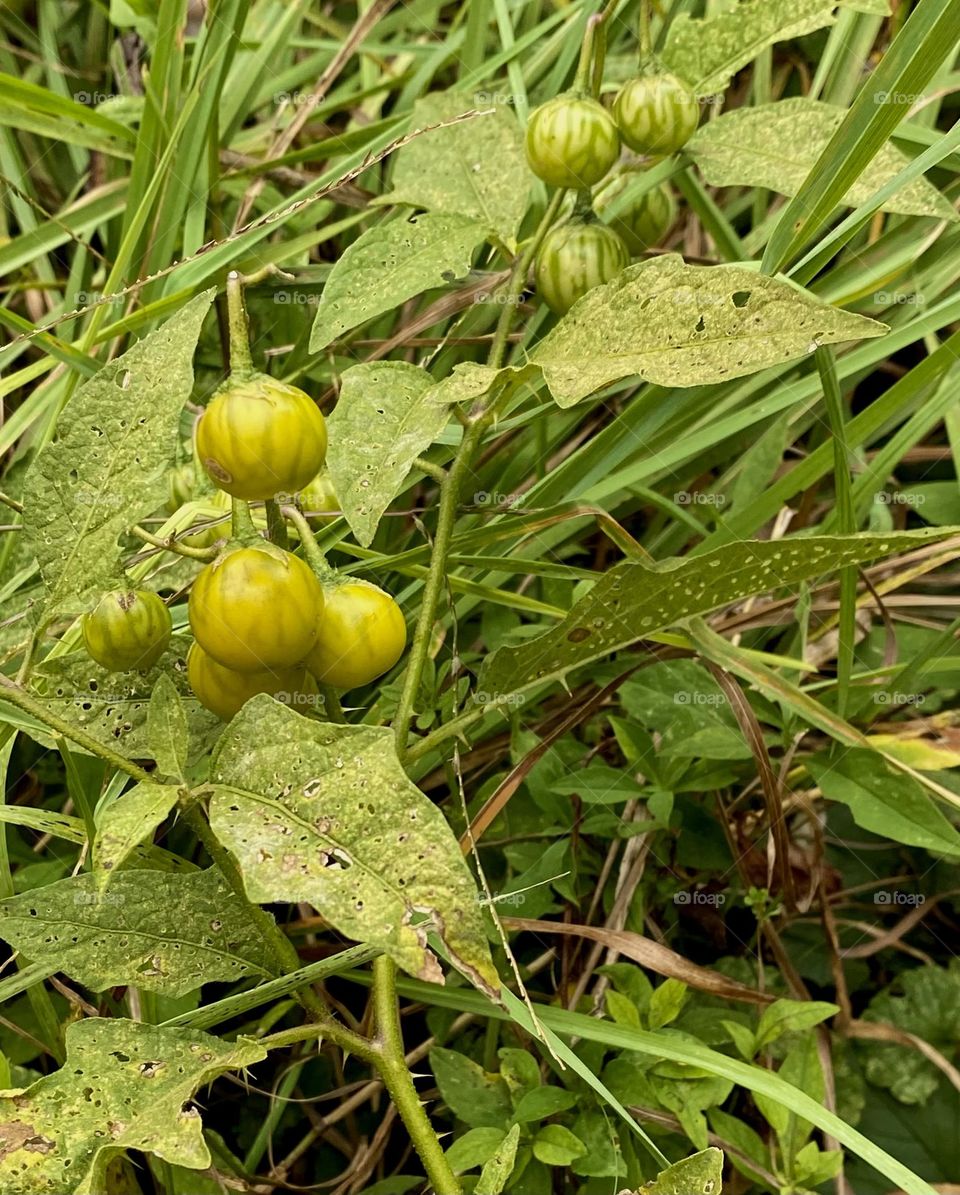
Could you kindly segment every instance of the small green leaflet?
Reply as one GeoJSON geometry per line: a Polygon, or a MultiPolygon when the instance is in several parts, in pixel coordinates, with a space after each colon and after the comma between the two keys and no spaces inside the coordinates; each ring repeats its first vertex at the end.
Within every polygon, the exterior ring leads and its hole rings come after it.
{"type": "Polygon", "coordinates": [[[471,95],[452,91],[432,93],[415,102],[410,129],[424,128],[473,110],[484,110],[484,115],[418,136],[396,153],[391,192],[376,201],[382,204],[406,204],[429,211],[466,216],[507,243],[514,241],[527,207],[531,178],[524,154],[522,132],[514,112],[499,104],[491,113],[471,95]]]}
{"type": "MultiPolygon", "coordinates": [[[[789,196],[795,196],[846,116],[846,109],[798,96],[759,106],[734,110],[702,125],[685,149],[694,156],[707,182],[715,186],[762,187],[789,196]]],[[[921,177],[901,188],[881,208],[897,214],[927,216],[955,221],[960,218],[949,201],[925,178],[921,177]]],[[[865,202],[909,164],[905,155],[888,142],[844,197],[844,203],[854,208],[865,202]]]]}
{"type": "Polygon", "coordinates": [[[345,332],[374,317],[390,310],[428,289],[445,286],[465,276],[470,270],[473,250],[485,239],[486,231],[468,216],[427,212],[411,219],[394,219],[371,227],[349,246],[333,267],[325,284],[317,310],[310,340],[310,352],[319,352],[345,332]]]}
{"type": "Polygon", "coordinates": [[[147,735],[153,755],[162,774],[172,777],[182,777],[187,765],[188,726],[183,703],[170,675],[164,672],[158,678],[152,692],[147,712],[147,735]]]}
{"type": "Polygon", "coordinates": [[[481,1175],[474,1190],[475,1195],[501,1195],[513,1171],[520,1135],[520,1125],[514,1124],[501,1142],[495,1152],[484,1164],[481,1175]]]}
{"type": "Polygon", "coordinates": [[[586,293],[537,346],[530,359],[540,367],[557,405],[567,408],[609,383],[633,375],[670,388],[720,383],[807,356],[822,345],[884,335],[886,325],[832,306],[785,279],[768,277],[742,265],[688,266],[679,255],[671,254],[628,267],[610,282],[586,293]]]}
{"type": "Polygon", "coordinates": [[[141,843],[145,841],[167,817],[176,804],[180,791],[178,786],[145,782],[136,785],[121,795],[103,810],[97,820],[97,834],[93,846],[94,871],[101,887],[105,887],[118,868],[125,862],[141,843]]]}
{"type": "Polygon", "coordinates": [[[43,1192],[103,1195],[107,1188],[106,1171],[110,1161],[131,1148],[194,1170],[210,1166],[210,1153],[203,1136],[200,1113],[190,1101],[198,1089],[226,1071],[247,1067],[267,1057],[265,1049],[249,1038],[228,1044],[208,1034],[119,1019],[89,1018],[69,1024],[66,1033],[66,1060],[61,1069],[0,1100],[0,1187],[6,1195],[39,1195],[43,1192]]]}
{"type": "Polygon", "coordinates": [[[380,519],[408,475],[416,457],[434,441],[449,420],[446,408],[424,398],[434,384],[427,370],[402,362],[378,362],[355,365],[343,374],[339,401],[329,420],[330,437],[327,460],[328,469],[345,517],[359,542],[366,547],[372,542],[380,519]]]}
{"type": "Polygon", "coordinates": [[[505,379],[515,383],[536,378],[540,372],[535,365],[509,366],[498,368],[471,362],[463,362],[454,366],[451,374],[431,387],[424,397],[424,403],[437,403],[447,406],[464,402],[473,402],[487,395],[494,385],[505,379]]]}
{"type": "Polygon", "coordinates": [[[158,329],[148,334],[82,385],[58,419],[55,438],[42,449],[26,480],[23,526],[35,552],[48,594],[43,609],[48,616],[67,606],[79,610],[92,593],[109,588],[122,577],[118,539],[137,519],[153,512],[166,498],[165,474],[175,451],[180,413],[193,385],[192,361],[202,324],[214,296],[213,288],[195,297],[158,329]]]}
{"type": "Polygon", "coordinates": [[[810,772],[826,799],[847,803],[857,825],[880,836],[908,845],[922,847],[934,853],[960,859],[960,835],[931,797],[916,780],[893,767],[888,761],[872,750],[840,748],[831,753],[816,755],[806,762],[810,772]]]}
{"type": "Polygon", "coordinates": [[[636,1195],[720,1195],[722,1188],[723,1153],[718,1148],[709,1148],[677,1163],[660,1173],[654,1181],[640,1188],[636,1195]]]}
{"type": "Polygon", "coordinates": [[[176,998],[210,982],[228,982],[251,976],[259,980],[272,978],[260,940],[252,933],[249,908],[227,886],[214,867],[205,871],[179,875],[138,869],[118,872],[104,893],[98,890],[95,876],[83,873],[0,902],[3,938],[32,961],[52,963],[73,980],[94,991],[129,984],[176,998]]]}
{"type": "Polygon", "coordinates": [[[426,942],[427,932],[436,932],[459,969],[489,994],[499,990],[499,980],[489,953],[477,889],[457,842],[441,811],[410,782],[396,757],[393,732],[386,728],[313,722],[262,694],[249,701],[221,736],[210,775],[215,788],[209,807],[212,830],[239,862],[248,896],[256,902],[310,902],[340,933],[389,953],[406,972],[442,983],[441,968],[426,942]]]}
{"type": "Polygon", "coordinates": [[[815,536],[776,541],[743,541],[694,557],[676,558],[653,565],[626,560],[600,576],[591,590],[575,604],[565,619],[547,632],[519,646],[499,648],[484,664],[477,687],[494,704],[508,703],[518,692],[546,681],[560,679],[571,670],[696,615],[703,614],[746,597],[829,573],[845,565],[876,559],[900,550],[949,538],[949,532],[897,532],[887,535],[815,536]]]}

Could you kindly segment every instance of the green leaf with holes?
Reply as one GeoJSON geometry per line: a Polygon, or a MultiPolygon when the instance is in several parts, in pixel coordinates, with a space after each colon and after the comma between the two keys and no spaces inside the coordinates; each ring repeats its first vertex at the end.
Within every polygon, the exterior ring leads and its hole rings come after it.
{"type": "Polygon", "coordinates": [[[46,588],[45,616],[64,608],[81,609],[94,594],[122,581],[118,538],[136,521],[162,505],[167,495],[166,472],[173,463],[180,413],[193,388],[193,357],[202,325],[215,293],[211,289],[193,299],[161,326],[97,372],[76,393],[57,421],[55,438],[40,451],[25,485],[23,527],[36,555],[46,588]]]}
{"type": "Polygon", "coordinates": [[[386,728],[313,722],[262,694],[248,702],[223,734],[214,757],[211,778],[216,788],[210,803],[210,821],[216,835],[239,862],[249,898],[259,902],[309,902],[342,934],[384,950],[412,975],[442,983],[442,971],[426,940],[431,931],[441,939],[456,966],[484,991],[496,992],[500,985],[489,953],[476,886],[457,842],[441,811],[409,781],[396,756],[393,732],[386,728]]]}
{"type": "Polygon", "coordinates": [[[642,1188],[643,1195],[720,1195],[722,1188],[723,1153],[718,1148],[708,1148],[677,1163],[660,1173],[654,1181],[642,1188]]]}
{"type": "MultiPolygon", "coordinates": [[[[152,733],[149,724],[149,711],[162,679],[166,677],[178,692],[188,731],[186,760],[192,763],[218,736],[223,723],[199,704],[190,690],[186,679],[185,662],[190,639],[176,634],[161,660],[149,672],[109,672],[96,663],[82,650],[43,661],[35,668],[31,681],[31,691],[49,712],[82,728],[94,737],[133,758],[155,758],[155,752],[162,752],[155,723],[152,733]]],[[[46,746],[54,746],[41,729],[34,737],[46,746]]]]}
{"type": "Polygon", "coordinates": [[[166,672],[158,677],[151,696],[147,712],[147,736],[151,746],[151,752],[162,774],[172,777],[183,777],[187,764],[187,748],[189,736],[187,716],[175,684],[166,672]]]}
{"type": "Polygon", "coordinates": [[[242,1038],[230,1044],[203,1033],[119,1019],[89,1018],[70,1024],[66,1032],[66,1059],[62,1068],[0,1099],[0,1187],[5,1195],[35,1195],[71,1192],[75,1195],[104,1195],[109,1162],[130,1149],[154,1155],[176,1165],[198,1170],[210,1166],[211,1159],[198,1110],[190,1101],[199,1089],[226,1071],[248,1067],[267,1055],[261,1044],[242,1038]]]}
{"type": "Polygon", "coordinates": [[[412,219],[396,219],[372,226],[347,248],[333,267],[325,283],[311,332],[310,352],[319,352],[344,333],[432,288],[446,286],[469,273],[473,251],[485,238],[485,231],[471,218],[458,214],[426,213],[412,219]]]}
{"type": "Polygon", "coordinates": [[[513,242],[526,211],[531,179],[523,148],[523,134],[514,112],[501,105],[491,112],[489,104],[470,94],[448,91],[429,94],[414,104],[410,128],[420,129],[452,119],[467,112],[486,109],[482,115],[420,135],[395,153],[391,192],[375,201],[384,204],[406,204],[433,212],[464,215],[508,243],[513,242]]]}
{"type": "Polygon", "coordinates": [[[492,705],[509,704],[520,692],[543,682],[562,678],[572,670],[690,618],[746,598],[831,572],[847,564],[859,563],[948,538],[949,531],[894,532],[888,535],[816,536],[777,541],[743,541],[702,555],[673,559],[652,565],[630,559],[599,576],[592,589],[576,603],[565,618],[546,633],[517,646],[502,647],[485,661],[477,687],[492,705]]]}
{"type": "MultiPolygon", "coordinates": [[[[761,187],[790,197],[797,193],[847,115],[847,109],[802,97],[797,97],[762,105],[734,110],[703,125],[685,148],[696,160],[707,182],[715,186],[761,187]]],[[[949,201],[923,176],[903,186],[881,206],[886,211],[899,214],[927,216],[954,221],[960,218],[949,201]]],[[[854,207],[866,202],[909,164],[906,156],[889,143],[882,148],[844,197],[844,204],[854,207]]]]}
{"type": "Polygon", "coordinates": [[[176,804],[180,793],[179,786],[145,782],[136,785],[121,795],[104,808],[97,819],[97,832],[93,847],[94,872],[101,887],[105,887],[117,870],[168,816],[176,804]]]}
{"type": "Polygon", "coordinates": [[[82,874],[0,901],[2,938],[32,961],[53,963],[71,979],[97,992],[128,983],[169,996],[182,996],[208,982],[230,982],[246,977],[271,978],[261,941],[251,933],[250,908],[228,888],[215,868],[204,871],[181,875],[136,869],[117,873],[104,893],[99,890],[94,875],[82,874]]]}
{"type": "Polygon", "coordinates": [[[632,375],[666,387],[689,387],[725,381],[811,355],[818,346],[883,335],[888,329],[881,323],[831,306],[786,279],[765,276],[744,265],[689,266],[678,254],[670,254],[628,267],[607,284],[593,288],[577,302],[531,354],[531,360],[541,367],[548,386],[559,407],[569,407],[607,384],[632,375]]]}
{"type": "Polygon", "coordinates": [[[720,8],[707,18],[699,19],[681,11],[672,22],[661,56],[666,66],[690,84],[701,99],[724,90],[737,72],[756,58],[763,50],[779,41],[804,35],[833,23],[837,0],[740,0],[740,3],[720,8]]]}
{"type": "Polygon", "coordinates": [[[434,381],[424,369],[402,362],[381,362],[356,365],[344,372],[337,406],[329,420],[328,468],[342,510],[359,542],[365,546],[371,543],[382,515],[400,489],[418,455],[433,443],[448,421],[447,409],[424,398],[434,381]]]}

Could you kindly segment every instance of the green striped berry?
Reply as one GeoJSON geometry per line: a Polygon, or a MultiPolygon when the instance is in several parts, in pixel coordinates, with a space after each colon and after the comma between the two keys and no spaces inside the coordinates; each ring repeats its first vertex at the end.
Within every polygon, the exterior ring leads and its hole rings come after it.
{"type": "Polygon", "coordinates": [[[671,189],[665,184],[646,192],[619,209],[615,216],[606,213],[631,182],[635,172],[624,172],[613,179],[595,196],[594,205],[599,215],[620,235],[631,254],[636,256],[660,244],[665,234],[675,222],[677,214],[677,205],[671,189]]]}
{"type": "Polygon", "coordinates": [[[605,225],[592,220],[585,221],[575,218],[555,227],[545,237],[536,257],[535,275],[538,294],[556,314],[563,315],[585,294],[595,287],[611,280],[629,263],[629,252],[617,233],[605,225]]]}
{"type": "Polygon", "coordinates": [[[172,623],[169,611],[158,594],[144,590],[118,590],[106,593],[94,609],[82,616],[82,633],[87,653],[99,664],[110,671],[147,670],[157,662],[165,650],[171,637],[172,623]]]}
{"type": "Polygon", "coordinates": [[[620,140],[614,120],[604,107],[594,99],[567,93],[556,97],[536,109],[529,118],[525,140],[528,162],[533,172],[547,184],[566,188],[588,188],[600,181],[610,170],[619,156],[620,140]]]}
{"type": "Polygon", "coordinates": [[[640,76],[626,83],[615,100],[613,112],[622,139],[633,151],[647,155],[669,155],[681,149],[695,132],[699,122],[699,106],[693,91],[680,79],[671,73],[660,73],[640,76]]]}

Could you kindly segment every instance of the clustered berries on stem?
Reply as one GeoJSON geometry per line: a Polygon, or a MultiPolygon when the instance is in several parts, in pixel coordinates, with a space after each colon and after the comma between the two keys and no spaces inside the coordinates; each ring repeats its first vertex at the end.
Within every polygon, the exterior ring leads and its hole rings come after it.
{"type": "Polygon", "coordinates": [[[641,0],[641,58],[639,74],[621,87],[610,113],[598,99],[604,54],[604,17],[593,17],[588,24],[574,86],[531,112],[525,136],[526,155],[532,172],[548,185],[577,191],[579,196],[572,214],[550,231],[541,244],[534,263],[537,291],[552,311],[561,316],[592,288],[610,281],[629,263],[630,255],[642,254],[659,242],[676,218],[674,196],[666,186],[645,190],[634,199],[616,203],[616,213],[604,218],[604,212],[637,177],[636,166],[627,166],[592,198],[590,190],[605,180],[620,158],[621,144],[649,158],[661,158],[678,152],[695,132],[699,118],[699,104],[690,86],[664,68],[650,49],[649,0],[641,0]]]}
{"type": "MultiPolygon", "coordinates": [[[[307,393],[252,369],[240,278],[232,273],[227,286],[232,371],[199,420],[195,437],[196,456],[217,492],[206,499],[216,510],[232,510],[232,531],[218,555],[195,578],[188,601],[188,618],[195,640],[187,656],[187,679],[199,702],[222,719],[229,719],[255,694],[266,693],[295,706],[311,704],[321,684],[344,690],[364,686],[396,665],[407,642],[403,615],[392,597],[367,581],[340,578],[323,560],[308,525],[338,509],[336,495],[324,468],[327,440],[324,418],[307,393]],[[286,531],[275,498],[298,493],[311,519],[297,519],[305,553],[316,569],[279,543],[265,540],[246,503],[265,500],[286,531]]],[[[82,620],[83,639],[90,656],[108,670],[150,670],[169,645],[172,624],[169,610],[157,594],[140,589],[107,593],[82,620]]],[[[196,471],[188,464],[171,471],[168,508],[176,509],[194,497],[196,471]]],[[[224,536],[219,524],[182,539],[197,547],[211,547],[224,536]]]]}

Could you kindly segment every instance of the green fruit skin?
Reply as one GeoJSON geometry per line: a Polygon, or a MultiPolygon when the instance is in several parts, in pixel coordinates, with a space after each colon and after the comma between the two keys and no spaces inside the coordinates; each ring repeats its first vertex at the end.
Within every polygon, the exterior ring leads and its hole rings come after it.
{"type": "Polygon", "coordinates": [[[310,568],[298,557],[266,546],[229,550],[200,572],[194,583],[188,603],[189,621],[198,644],[218,663],[235,671],[251,673],[289,669],[302,664],[314,645],[323,604],[323,590],[310,568]]]}
{"type": "MultiPolygon", "coordinates": [[[[677,218],[677,203],[667,183],[645,193],[615,217],[607,218],[607,223],[623,240],[632,255],[637,256],[649,249],[659,245],[667,231],[671,228],[677,218]]],[[[612,180],[595,199],[596,211],[606,219],[604,213],[630,181],[630,173],[625,173],[612,180]]]]}
{"type": "Polygon", "coordinates": [[[684,146],[698,127],[700,111],[696,96],[686,84],[674,75],[667,73],[654,75],[642,75],[625,84],[614,102],[613,113],[623,141],[635,152],[647,155],[668,155],[676,152],[684,146]]]}
{"type": "Polygon", "coordinates": [[[250,501],[272,498],[278,494],[294,494],[311,481],[324,464],[327,442],[324,418],[310,397],[299,389],[262,375],[229,385],[210,402],[196,428],[197,455],[214,484],[232,496],[250,501]]]}
{"type": "Polygon", "coordinates": [[[392,597],[374,585],[361,581],[351,581],[325,588],[324,610],[319,622],[316,644],[307,659],[307,669],[321,682],[344,691],[367,684],[393,667],[403,653],[407,637],[405,621],[399,607],[392,597]]]}
{"type": "Polygon", "coordinates": [[[187,655],[187,675],[190,686],[200,703],[224,721],[233,717],[249,699],[258,694],[268,694],[294,707],[304,704],[313,699],[311,688],[315,691],[315,686],[303,667],[278,671],[268,671],[241,673],[224,667],[205,652],[198,644],[193,643],[187,655]]]}
{"type": "Polygon", "coordinates": [[[593,288],[609,281],[630,263],[628,250],[618,234],[604,224],[573,219],[550,230],[544,239],[537,254],[535,265],[536,288],[541,297],[556,314],[563,315],[584,295],[593,288]]]}
{"type": "Polygon", "coordinates": [[[552,186],[568,188],[589,188],[606,176],[620,154],[620,139],[615,122],[605,108],[593,98],[560,95],[542,105],[531,114],[527,125],[525,143],[528,162],[533,173],[552,186]]]}
{"type": "Polygon", "coordinates": [[[87,653],[101,666],[111,671],[148,670],[158,661],[169,644],[172,628],[171,614],[159,595],[146,590],[118,590],[106,593],[94,609],[82,617],[82,633],[87,653]]]}

